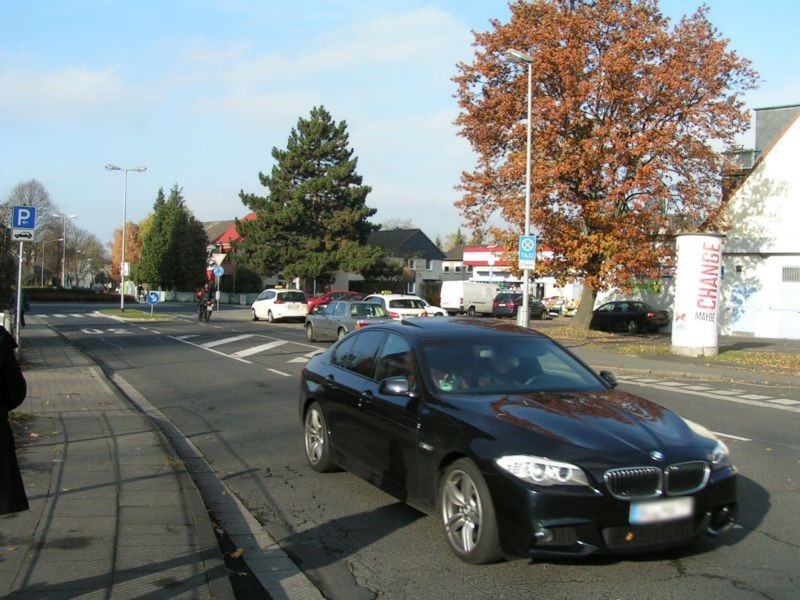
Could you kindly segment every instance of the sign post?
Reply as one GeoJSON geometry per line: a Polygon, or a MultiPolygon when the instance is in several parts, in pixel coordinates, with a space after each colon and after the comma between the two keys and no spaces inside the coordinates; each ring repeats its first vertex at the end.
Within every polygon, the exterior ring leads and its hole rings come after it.
{"type": "MultiPolygon", "coordinates": [[[[223,267],[218,264],[218,265],[214,267],[213,272],[215,279],[215,292],[216,306],[216,310],[220,310],[219,299],[220,301],[220,292],[219,287],[220,277],[224,275],[225,271],[223,267]]],[[[219,254],[214,256],[220,256],[219,254]]],[[[226,255],[222,255],[223,258],[226,255]]]]}
{"type": "Polygon", "coordinates": [[[36,208],[32,206],[13,206],[12,213],[12,241],[19,241],[18,266],[18,271],[16,295],[16,317],[14,331],[15,340],[19,347],[20,341],[20,337],[19,333],[22,308],[22,272],[23,246],[24,242],[32,242],[34,237],[36,222],[36,208]]]}
{"type": "Polygon", "coordinates": [[[152,319],[153,313],[154,305],[160,301],[160,296],[158,292],[154,291],[150,291],[147,295],[147,301],[150,306],[150,315],[152,319]]]}

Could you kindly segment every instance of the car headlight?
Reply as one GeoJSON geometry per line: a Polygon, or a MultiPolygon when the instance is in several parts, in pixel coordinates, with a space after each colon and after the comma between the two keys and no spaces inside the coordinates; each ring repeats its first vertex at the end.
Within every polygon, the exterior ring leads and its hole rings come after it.
{"type": "Polygon", "coordinates": [[[725,444],[721,441],[717,440],[715,447],[708,456],[708,460],[710,461],[712,470],[718,470],[731,466],[730,455],[729,450],[725,444]]]}
{"type": "Polygon", "coordinates": [[[524,481],[542,486],[565,485],[579,485],[586,486],[590,485],[583,471],[578,466],[541,457],[525,455],[514,455],[512,456],[504,456],[496,460],[497,465],[508,472],[524,481]]]}

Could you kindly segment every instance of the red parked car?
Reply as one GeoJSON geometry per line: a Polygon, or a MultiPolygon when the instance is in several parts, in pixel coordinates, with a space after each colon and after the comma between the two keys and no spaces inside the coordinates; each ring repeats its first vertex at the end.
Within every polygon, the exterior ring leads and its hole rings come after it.
{"type": "Polygon", "coordinates": [[[352,301],[363,300],[363,295],[359,293],[350,291],[329,291],[327,293],[308,299],[308,314],[313,314],[322,310],[330,303],[337,300],[352,301]]]}

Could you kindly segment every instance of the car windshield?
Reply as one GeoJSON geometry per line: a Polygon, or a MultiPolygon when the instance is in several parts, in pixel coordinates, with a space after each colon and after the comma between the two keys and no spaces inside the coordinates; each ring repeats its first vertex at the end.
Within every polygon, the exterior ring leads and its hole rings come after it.
{"type": "Polygon", "coordinates": [[[424,309],[425,306],[420,300],[411,298],[401,299],[390,300],[390,308],[411,309],[424,309]]]}
{"type": "Polygon", "coordinates": [[[360,302],[350,304],[350,316],[360,318],[390,317],[383,306],[369,302],[360,302]]]}
{"type": "Polygon", "coordinates": [[[432,341],[425,344],[422,350],[425,358],[423,363],[428,369],[427,376],[435,389],[442,392],[475,395],[489,395],[546,391],[601,391],[605,388],[595,375],[550,340],[526,335],[486,335],[465,338],[432,341]]]}
{"type": "Polygon", "coordinates": [[[278,294],[281,299],[286,302],[306,302],[305,296],[303,292],[295,291],[288,291],[286,292],[282,292],[278,294]]]}

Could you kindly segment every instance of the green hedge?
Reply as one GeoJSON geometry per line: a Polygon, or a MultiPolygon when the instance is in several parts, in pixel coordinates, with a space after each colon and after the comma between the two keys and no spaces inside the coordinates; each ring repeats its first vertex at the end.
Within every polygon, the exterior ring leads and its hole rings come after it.
{"type": "MultiPolygon", "coordinates": [[[[96,293],[89,289],[71,289],[40,287],[23,287],[29,302],[87,302],[100,303],[105,302],[110,303],[119,302],[120,298],[119,293],[106,293],[108,292],[96,293]]],[[[134,296],[126,295],[126,302],[136,303],[134,296]]]]}

